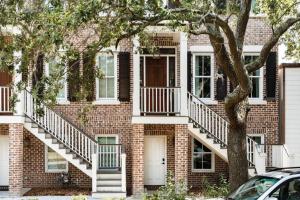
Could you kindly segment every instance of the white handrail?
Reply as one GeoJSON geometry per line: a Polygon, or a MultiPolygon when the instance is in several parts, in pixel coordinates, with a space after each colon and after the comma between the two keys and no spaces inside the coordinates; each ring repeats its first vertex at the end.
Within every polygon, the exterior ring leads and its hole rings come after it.
{"type": "Polygon", "coordinates": [[[10,87],[6,86],[0,86],[0,113],[3,113],[12,112],[10,104],[10,99],[12,92],[10,87]]]}
{"type": "MultiPolygon", "coordinates": [[[[200,126],[199,128],[203,129],[206,132],[211,136],[224,147],[228,146],[227,145],[227,139],[229,124],[227,121],[211,109],[205,104],[197,97],[190,93],[189,92],[187,97],[188,99],[187,103],[188,109],[188,115],[190,119],[200,126]]],[[[249,162],[249,167],[253,167],[255,163],[254,156],[254,150],[256,143],[256,142],[249,137],[247,135],[247,158],[249,162]]]]}
{"type": "Polygon", "coordinates": [[[99,162],[99,169],[110,169],[115,168],[113,169],[118,169],[122,168],[121,163],[122,145],[118,144],[98,144],[97,149],[98,158],[99,162]]]}
{"type": "Polygon", "coordinates": [[[181,106],[180,99],[180,87],[141,87],[140,98],[140,105],[141,113],[161,113],[172,114],[180,113],[180,104],[181,106]]]}
{"type": "Polygon", "coordinates": [[[31,93],[25,90],[25,115],[31,119],[40,126],[42,127],[50,134],[71,150],[81,157],[89,163],[92,164],[92,155],[96,146],[96,142],[89,137],[83,132],[62,117],[54,111],[46,106],[46,105],[41,103],[38,106],[36,100],[31,93]],[[40,111],[43,114],[39,114],[40,111]]]}

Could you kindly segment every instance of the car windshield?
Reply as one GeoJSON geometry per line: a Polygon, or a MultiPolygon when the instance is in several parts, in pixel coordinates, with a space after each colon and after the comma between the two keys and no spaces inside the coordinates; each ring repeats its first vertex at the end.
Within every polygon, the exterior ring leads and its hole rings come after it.
{"type": "Polygon", "coordinates": [[[279,179],[270,177],[261,176],[257,176],[252,178],[247,182],[245,183],[241,186],[234,192],[228,197],[228,199],[237,200],[255,200],[257,199],[272,186],[277,182],[279,181],[279,179]]]}

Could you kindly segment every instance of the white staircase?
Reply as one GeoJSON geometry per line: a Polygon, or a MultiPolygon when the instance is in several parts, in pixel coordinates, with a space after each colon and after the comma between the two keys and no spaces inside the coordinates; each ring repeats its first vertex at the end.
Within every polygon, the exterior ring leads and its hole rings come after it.
{"type": "Polygon", "coordinates": [[[25,90],[25,108],[24,112],[26,117],[24,127],[36,137],[88,176],[92,178],[93,186],[93,198],[111,197],[112,196],[120,198],[126,197],[126,155],[122,151],[122,146],[118,144],[116,145],[99,145],[94,139],[90,137],[81,130],[44,104],[42,103],[38,103],[31,93],[25,90]],[[102,170],[104,166],[106,170],[102,170]]]}
{"type": "MultiPolygon", "coordinates": [[[[188,92],[188,111],[189,121],[188,128],[192,136],[214,151],[219,157],[228,162],[227,151],[227,139],[228,129],[229,125],[228,122],[202,102],[199,98],[195,96],[188,92]]],[[[260,166],[265,163],[265,156],[259,151],[257,143],[253,140],[247,136],[247,156],[249,164],[249,174],[254,176],[254,172],[260,174],[265,172],[265,167],[260,166]],[[259,169],[254,165],[259,164],[259,169]]]]}

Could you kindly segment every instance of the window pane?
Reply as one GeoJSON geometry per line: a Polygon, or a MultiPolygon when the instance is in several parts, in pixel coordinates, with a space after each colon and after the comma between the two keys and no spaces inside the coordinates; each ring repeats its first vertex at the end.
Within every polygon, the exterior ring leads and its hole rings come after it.
{"type": "Polygon", "coordinates": [[[200,70],[201,72],[202,61],[202,57],[200,56],[196,56],[195,59],[195,74],[196,76],[200,76],[201,75],[200,70]]]}
{"type": "Polygon", "coordinates": [[[211,169],[212,167],[212,155],[210,154],[204,154],[203,157],[203,169],[211,169]]]}
{"type": "Polygon", "coordinates": [[[48,150],[47,157],[47,170],[58,170],[63,171],[67,170],[67,161],[61,156],[51,149],[52,148],[47,147],[47,152],[48,150]]]}
{"type": "Polygon", "coordinates": [[[107,144],[107,137],[98,137],[98,143],[101,144],[107,144]]]}
{"type": "Polygon", "coordinates": [[[99,97],[102,98],[106,98],[106,78],[102,79],[100,79],[99,82],[99,97]]]}
{"type": "Polygon", "coordinates": [[[107,98],[114,98],[114,78],[107,78],[107,98]]]}
{"type": "Polygon", "coordinates": [[[203,154],[193,154],[193,168],[196,169],[203,169],[202,162],[202,158],[203,160],[202,155],[203,154]]]}
{"type": "Polygon", "coordinates": [[[110,76],[114,76],[114,57],[110,55],[108,56],[107,57],[107,74],[105,75],[110,76]]]}
{"type": "Polygon", "coordinates": [[[102,70],[105,75],[106,73],[106,56],[102,55],[100,56],[99,57],[99,66],[98,67],[102,70]]]}
{"type": "Polygon", "coordinates": [[[195,95],[201,98],[210,98],[211,94],[210,93],[210,78],[196,78],[195,81],[195,95]]]}
{"type": "Polygon", "coordinates": [[[107,137],[107,144],[116,144],[116,137],[107,137]]]}
{"type": "Polygon", "coordinates": [[[253,98],[259,98],[259,78],[251,78],[253,88],[251,96],[253,98]]]}
{"type": "Polygon", "coordinates": [[[194,152],[203,152],[203,146],[198,140],[194,139],[194,152]]]}
{"type": "Polygon", "coordinates": [[[210,56],[203,56],[203,66],[204,64],[203,69],[203,75],[208,76],[212,75],[211,74],[211,61],[210,56]]]}

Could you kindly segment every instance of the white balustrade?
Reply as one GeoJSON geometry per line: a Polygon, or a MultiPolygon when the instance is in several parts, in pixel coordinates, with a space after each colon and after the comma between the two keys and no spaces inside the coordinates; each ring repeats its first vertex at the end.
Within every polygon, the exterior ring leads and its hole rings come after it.
{"type": "Polygon", "coordinates": [[[10,87],[6,87],[0,86],[0,113],[5,113],[12,112],[11,106],[10,103],[10,99],[12,92],[10,87]]]}
{"type": "Polygon", "coordinates": [[[94,140],[89,137],[74,125],[49,108],[43,103],[39,103],[41,105],[37,105],[38,103],[32,94],[25,90],[25,109],[24,111],[27,116],[53,136],[66,146],[68,148],[80,156],[88,162],[92,164],[92,154],[94,150],[96,143],[94,140]]]}
{"type": "Polygon", "coordinates": [[[99,164],[99,169],[113,169],[111,168],[120,169],[121,167],[121,162],[122,146],[119,144],[99,144],[97,147],[98,156],[99,164]]]}
{"type": "MultiPolygon", "coordinates": [[[[187,99],[188,114],[189,118],[195,122],[195,123],[201,127],[198,128],[201,128],[209,134],[223,146],[227,146],[227,137],[228,133],[229,123],[219,115],[211,109],[197,97],[190,93],[188,93],[187,99]]],[[[256,142],[247,136],[246,138],[247,140],[247,158],[249,163],[249,167],[253,167],[255,165],[254,152],[255,145],[257,144],[256,142]]]]}
{"type": "Polygon", "coordinates": [[[180,94],[180,87],[141,87],[140,96],[141,113],[151,113],[172,114],[176,114],[180,113],[180,108],[181,102],[180,104],[181,99],[180,94]]]}

